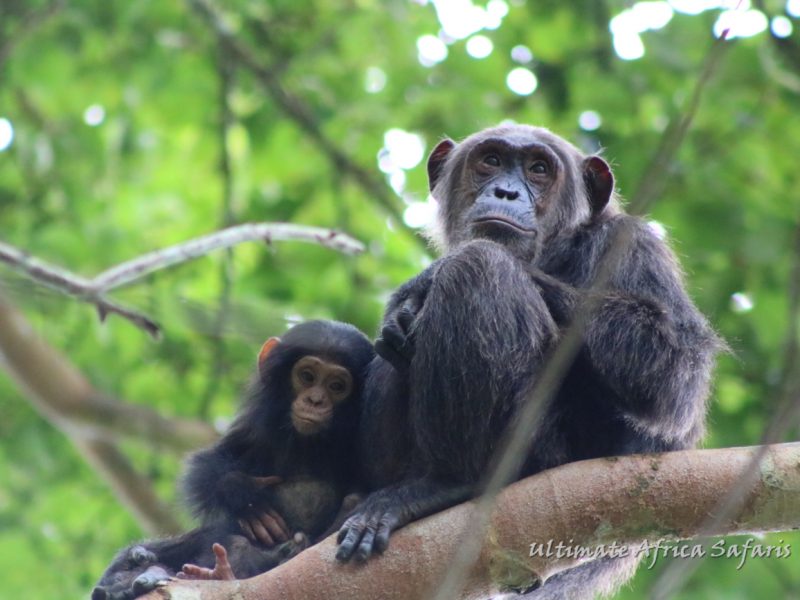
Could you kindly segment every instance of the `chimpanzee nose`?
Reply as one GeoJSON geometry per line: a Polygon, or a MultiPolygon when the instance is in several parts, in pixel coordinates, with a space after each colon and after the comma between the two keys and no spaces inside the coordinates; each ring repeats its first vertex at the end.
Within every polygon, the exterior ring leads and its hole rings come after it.
{"type": "Polygon", "coordinates": [[[323,398],[321,393],[316,393],[312,391],[306,398],[306,401],[312,406],[318,406],[322,404],[323,398]]]}
{"type": "Polygon", "coordinates": [[[520,196],[519,192],[505,189],[500,187],[494,187],[494,196],[500,199],[515,200],[520,196]]]}

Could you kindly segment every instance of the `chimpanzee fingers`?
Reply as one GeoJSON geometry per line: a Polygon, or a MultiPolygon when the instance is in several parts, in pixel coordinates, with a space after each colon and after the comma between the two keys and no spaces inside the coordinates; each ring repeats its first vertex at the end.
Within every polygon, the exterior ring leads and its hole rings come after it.
{"type": "Polygon", "coordinates": [[[286,525],[280,517],[276,518],[276,512],[269,510],[260,514],[259,514],[254,517],[264,528],[269,534],[274,543],[283,542],[287,541],[290,537],[290,534],[287,529],[286,525]]]}
{"type": "Polygon", "coordinates": [[[271,547],[275,545],[275,541],[272,537],[267,529],[258,517],[253,517],[246,520],[252,530],[256,540],[267,547],[271,547]]]}
{"type": "Polygon", "coordinates": [[[393,528],[390,523],[395,522],[381,511],[377,510],[366,515],[360,514],[355,515],[346,521],[339,534],[338,539],[340,546],[336,555],[337,559],[344,562],[352,558],[359,562],[364,562],[376,551],[382,552],[388,544],[388,537],[393,528]],[[381,536],[382,542],[377,542],[377,536],[381,536]]]}
{"type": "Polygon", "coordinates": [[[218,543],[214,543],[212,546],[212,551],[214,552],[216,561],[215,566],[212,572],[217,580],[232,580],[236,579],[233,569],[229,561],[225,547],[218,543]]]}
{"type": "Polygon", "coordinates": [[[253,530],[248,521],[244,519],[239,519],[238,523],[245,537],[246,537],[252,542],[257,542],[258,540],[253,530]]]}
{"type": "Polygon", "coordinates": [[[211,569],[192,564],[184,564],[181,571],[175,576],[179,579],[194,580],[210,580],[215,579],[213,570],[211,569]]]}
{"type": "Polygon", "coordinates": [[[112,600],[111,594],[107,588],[103,586],[97,586],[92,590],[91,600],[112,600]]]}
{"type": "Polygon", "coordinates": [[[287,539],[291,537],[292,533],[286,523],[282,517],[279,513],[272,509],[268,508],[265,512],[273,518],[276,522],[282,531],[285,535],[287,539]]]}
{"type": "Polygon", "coordinates": [[[372,549],[381,555],[387,548],[389,544],[389,539],[392,532],[398,527],[400,521],[393,513],[387,513],[379,522],[372,549]]]}
{"type": "Polygon", "coordinates": [[[157,562],[157,558],[155,554],[143,546],[137,545],[130,549],[129,554],[130,559],[139,565],[151,564],[157,562]]]}
{"type": "Polygon", "coordinates": [[[353,556],[357,548],[361,538],[362,532],[358,530],[352,529],[347,532],[347,533],[343,540],[340,544],[335,556],[338,561],[343,562],[349,561],[353,556]]]}
{"type": "Polygon", "coordinates": [[[417,315],[417,309],[411,307],[409,303],[411,301],[407,301],[398,312],[396,318],[398,325],[407,338],[408,337],[412,325],[417,315]]]}
{"type": "Polygon", "coordinates": [[[354,555],[354,559],[358,562],[365,562],[372,553],[376,530],[374,526],[368,526],[364,531],[362,538],[354,555]]]}
{"type": "Polygon", "coordinates": [[[398,370],[402,371],[408,367],[409,363],[402,354],[399,353],[393,346],[386,342],[382,336],[376,339],[374,346],[376,353],[398,370]]]}
{"type": "Polygon", "coordinates": [[[360,515],[354,515],[345,522],[337,537],[337,543],[339,543],[339,547],[336,554],[336,559],[342,562],[346,562],[352,557],[358,546],[364,531],[362,523],[363,519],[360,515]]]}
{"type": "Polygon", "coordinates": [[[383,326],[381,332],[381,336],[385,343],[391,346],[395,351],[400,352],[401,348],[406,344],[407,337],[405,332],[401,329],[399,323],[392,321],[383,326]]]}

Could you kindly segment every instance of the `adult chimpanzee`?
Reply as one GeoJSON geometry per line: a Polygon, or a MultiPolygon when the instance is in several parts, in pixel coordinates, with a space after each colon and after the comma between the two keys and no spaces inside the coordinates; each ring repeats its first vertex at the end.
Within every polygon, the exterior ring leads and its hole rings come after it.
{"type": "Polygon", "coordinates": [[[197,452],[189,458],[184,482],[189,502],[204,525],[184,535],[132,545],[118,554],[93,591],[93,600],[127,600],[155,588],[158,582],[181,571],[185,563],[194,563],[186,572],[189,576],[206,578],[220,574],[220,557],[240,577],[249,577],[269,569],[299,552],[334,524],[341,524],[336,511],[352,509],[352,499],[344,496],[355,489],[355,444],[365,369],[375,355],[370,341],[354,327],[340,322],[312,321],[295,326],[281,338],[270,338],[260,351],[257,374],[245,403],[227,433],[211,448],[197,452]],[[228,549],[211,551],[215,541],[228,549]]]}
{"type": "MultiPolygon", "coordinates": [[[[593,291],[595,307],[584,330],[581,350],[531,436],[532,446],[519,476],[526,476],[563,463],[602,456],[692,447],[702,434],[710,374],[720,341],[685,293],[679,268],[670,250],[644,222],[621,212],[615,197],[613,175],[604,159],[586,155],[548,130],[523,125],[505,125],[476,133],[459,144],[445,139],[433,150],[428,163],[430,190],[439,203],[438,238],[446,255],[397,290],[389,303],[365,386],[360,452],[372,493],[340,529],[338,559],[363,559],[386,548],[391,530],[473,495],[502,433],[535,383],[545,360],[603,266],[611,241],[622,227],[629,231],[629,244],[615,253],[614,266],[603,291],[593,291]]],[[[551,578],[530,597],[574,599],[608,589],[634,569],[629,560],[586,563],[551,578]]]]}

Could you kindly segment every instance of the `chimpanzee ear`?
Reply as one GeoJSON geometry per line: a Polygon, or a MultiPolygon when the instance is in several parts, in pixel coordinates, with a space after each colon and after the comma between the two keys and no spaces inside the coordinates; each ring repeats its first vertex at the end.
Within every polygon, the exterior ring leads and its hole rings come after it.
{"type": "Polygon", "coordinates": [[[280,343],[280,337],[270,337],[263,345],[258,356],[258,366],[259,372],[263,375],[266,365],[267,359],[272,350],[276,348],[280,343]]]}
{"type": "Polygon", "coordinates": [[[585,159],[583,165],[584,181],[587,188],[588,196],[593,216],[599,214],[605,207],[609,201],[614,189],[614,178],[610,168],[607,162],[598,156],[590,156],[585,159]]]}
{"type": "Polygon", "coordinates": [[[429,189],[432,191],[440,178],[444,165],[449,154],[456,144],[451,139],[444,139],[434,148],[429,157],[427,164],[427,168],[429,180],[429,189]]]}

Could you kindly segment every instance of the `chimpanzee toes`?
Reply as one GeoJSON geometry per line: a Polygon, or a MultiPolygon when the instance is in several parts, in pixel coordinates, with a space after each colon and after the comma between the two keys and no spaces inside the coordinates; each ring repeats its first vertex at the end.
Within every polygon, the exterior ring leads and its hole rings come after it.
{"type": "Polygon", "coordinates": [[[160,582],[170,580],[170,575],[161,566],[151,566],[133,581],[132,588],[135,596],[139,596],[156,588],[160,582]]]}
{"type": "Polygon", "coordinates": [[[109,592],[105,587],[97,586],[92,590],[91,600],[110,600],[109,592]]]}
{"type": "Polygon", "coordinates": [[[138,565],[142,565],[156,562],[157,560],[156,555],[145,547],[137,545],[131,548],[129,554],[130,558],[138,565]]]}

